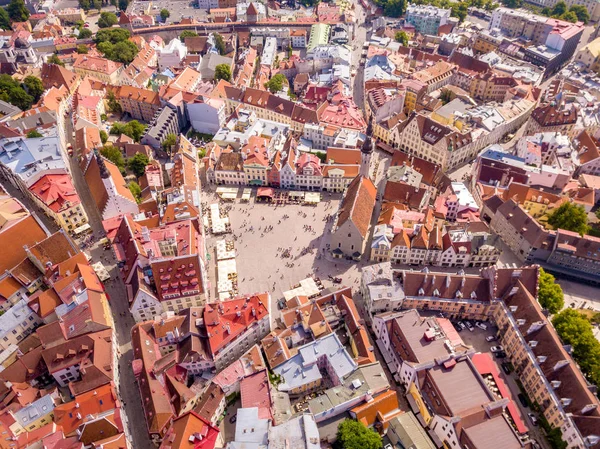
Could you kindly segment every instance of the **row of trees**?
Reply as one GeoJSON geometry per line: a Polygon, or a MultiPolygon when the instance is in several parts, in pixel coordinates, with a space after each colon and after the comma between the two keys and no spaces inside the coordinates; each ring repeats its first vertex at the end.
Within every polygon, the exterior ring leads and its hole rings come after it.
{"type": "Polygon", "coordinates": [[[553,317],[552,322],[563,343],[571,345],[573,349],[572,355],[590,382],[596,385],[600,385],[600,342],[594,337],[592,325],[586,316],[573,309],[567,308],[553,317]]]}
{"type": "MultiPolygon", "coordinates": [[[[440,0],[414,0],[409,3],[420,5],[430,5],[441,8],[447,9],[451,9],[451,16],[457,18],[462,22],[466,18],[469,7],[476,7],[483,8],[487,10],[493,10],[499,5],[492,0],[466,0],[462,1],[440,0]]],[[[375,0],[376,5],[383,7],[385,16],[398,17],[404,15],[408,2],[407,0],[375,0]]]]}
{"type": "Polygon", "coordinates": [[[573,5],[569,8],[564,1],[560,1],[551,8],[546,7],[541,10],[541,13],[546,16],[567,21],[574,23],[580,21],[587,23],[590,19],[589,13],[586,7],[582,5],[573,5]]]}
{"type": "MultiPolygon", "coordinates": [[[[79,5],[83,10],[88,11],[91,9],[96,9],[100,10],[103,4],[103,0],[79,0],[79,5]]],[[[110,4],[118,8],[119,10],[124,11],[128,8],[129,0],[110,0],[110,4]]]]}

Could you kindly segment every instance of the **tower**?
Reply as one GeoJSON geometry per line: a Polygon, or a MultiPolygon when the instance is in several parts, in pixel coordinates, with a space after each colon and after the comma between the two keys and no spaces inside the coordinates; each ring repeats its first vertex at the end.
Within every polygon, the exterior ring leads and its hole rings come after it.
{"type": "Polygon", "coordinates": [[[368,178],[369,176],[371,157],[373,151],[372,134],[373,130],[372,121],[372,116],[369,121],[368,126],[366,132],[366,137],[363,143],[361,150],[361,160],[360,175],[364,177],[368,178]]]}

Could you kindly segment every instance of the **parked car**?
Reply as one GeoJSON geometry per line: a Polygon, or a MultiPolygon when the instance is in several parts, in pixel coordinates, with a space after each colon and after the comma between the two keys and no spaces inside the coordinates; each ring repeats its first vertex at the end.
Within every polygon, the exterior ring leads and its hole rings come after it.
{"type": "Polygon", "coordinates": [[[509,375],[511,372],[511,370],[508,364],[506,363],[502,363],[501,365],[502,369],[506,375],[509,375]]]}
{"type": "Polygon", "coordinates": [[[237,419],[237,415],[233,415],[229,420],[230,423],[235,423],[237,419]]]}
{"type": "Polygon", "coordinates": [[[479,322],[477,322],[476,321],[475,326],[483,330],[487,330],[487,325],[483,323],[479,322]]]}
{"type": "Polygon", "coordinates": [[[531,412],[527,414],[529,418],[534,426],[537,426],[538,421],[536,417],[536,416],[532,413],[531,412]]]}
{"type": "Polygon", "coordinates": [[[460,332],[464,329],[462,328],[456,323],[453,324],[453,325],[457,332],[460,332]]]}
{"type": "Polygon", "coordinates": [[[490,349],[491,352],[499,352],[503,351],[503,347],[500,345],[496,346],[492,346],[490,349]]]}
{"type": "Polygon", "coordinates": [[[506,353],[503,351],[499,351],[501,352],[496,352],[495,351],[494,356],[497,358],[501,359],[506,357],[506,353]]]}
{"type": "Polygon", "coordinates": [[[474,331],[474,327],[471,323],[470,321],[465,321],[465,324],[470,332],[473,332],[474,331]]]}
{"type": "Polygon", "coordinates": [[[490,336],[487,336],[486,339],[487,342],[491,342],[496,340],[496,336],[492,336],[494,335],[490,336]]]}
{"type": "Polygon", "coordinates": [[[522,406],[524,407],[528,407],[527,398],[526,400],[525,396],[521,393],[518,394],[518,399],[522,406]]]}
{"type": "Polygon", "coordinates": [[[459,327],[463,330],[466,328],[465,324],[461,321],[460,321],[457,323],[459,327]]]}

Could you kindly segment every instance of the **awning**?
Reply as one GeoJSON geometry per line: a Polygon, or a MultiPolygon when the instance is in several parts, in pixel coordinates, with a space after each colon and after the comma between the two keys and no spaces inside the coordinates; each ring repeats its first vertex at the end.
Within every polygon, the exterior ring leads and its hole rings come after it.
{"type": "Polygon", "coordinates": [[[313,204],[316,204],[320,202],[321,198],[321,194],[317,192],[307,192],[305,195],[305,202],[313,204]]]}
{"type": "Polygon", "coordinates": [[[74,229],[73,232],[74,235],[77,235],[90,229],[91,229],[91,227],[89,223],[87,223],[74,229]]]}
{"type": "Polygon", "coordinates": [[[251,194],[252,190],[250,189],[244,189],[243,192],[241,199],[243,201],[249,201],[251,197],[251,194]]]}
{"type": "Polygon", "coordinates": [[[300,198],[304,198],[305,194],[305,192],[301,191],[293,191],[289,192],[289,197],[300,198]]]}
{"type": "Polygon", "coordinates": [[[259,187],[257,191],[257,197],[264,197],[273,198],[274,194],[274,189],[269,187],[259,187]]]}

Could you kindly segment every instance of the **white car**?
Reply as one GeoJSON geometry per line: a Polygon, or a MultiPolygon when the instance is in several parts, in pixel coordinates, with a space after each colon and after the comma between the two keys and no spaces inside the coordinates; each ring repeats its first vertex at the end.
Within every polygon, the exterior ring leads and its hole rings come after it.
{"type": "Polygon", "coordinates": [[[491,342],[496,340],[496,337],[494,336],[487,336],[486,339],[487,342],[491,342]]]}
{"type": "Polygon", "coordinates": [[[483,323],[479,322],[477,322],[476,321],[475,326],[483,330],[487,330],[487,325],[483,323]]]}
{"type": "Polygon", "coordinates": [[[504,350],[504,348],[500,345],[496,346],[494,346],[490,348],[490,351],[494,353],[496,352],[500,352],[504,350]]]}

